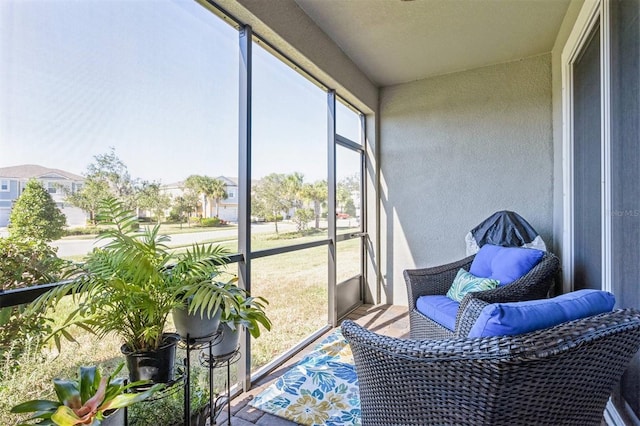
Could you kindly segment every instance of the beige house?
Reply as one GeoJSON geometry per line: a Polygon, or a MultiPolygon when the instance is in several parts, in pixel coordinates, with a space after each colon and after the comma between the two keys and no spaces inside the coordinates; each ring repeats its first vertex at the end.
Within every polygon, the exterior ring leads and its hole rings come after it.
{"type": "MultiPolygon", "coordinates": [[[[219,212],[219,218],[225,221],[234,222],[238,222],[238,184],[237,177],[230,177],[220,176],[215,179],[222,180],[225,184],[225,190],[228,198],[220,200],[218,208],[219,212]]],[[[214,200],[209,199],[205,200],[204,194],[200,194],[199,197],[198,209],[195,214],[200,217],[214,217],[216,214],[216,205],[214,200]]],[[[162,186],[162,191],[170,195],[172,200],[179,196],[183,195],[185,191],[185,181],[181,181],[168,184],[162,186]]]]}

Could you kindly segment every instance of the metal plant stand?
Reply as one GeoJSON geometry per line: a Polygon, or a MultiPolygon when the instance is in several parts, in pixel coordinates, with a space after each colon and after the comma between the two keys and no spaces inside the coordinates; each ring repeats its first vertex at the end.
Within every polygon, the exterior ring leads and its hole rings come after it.
{"type": "MultiPolygon", "coordinates": [[[[191,350],[202,350],[199,357],[200,364],[209,369],[209,389],[210,425],[214,424],[215,420],[226,406],[228,417],[227,424],[231,426],[230,385],[230,366],[239,360],[240,356],[239,347],[231,353],[221,356],[213,356],[212,347],[218,344],[222,339],[222,333],[220,330],[211,335],[193,339],[188,335],[180,341],[180,346],[186,350],[183,369],[178,368],[176,378],[167,384],[167,388],[159,392],[147,401],[162,399],[180,390],[180,386],[175,386],[179,383],[183,383],[184,395],[184,426],[191,426],[191,350]],[[226,367],[226,380],[224,394],[214,394],[214,370],[226,367]],[[204,353],[208,348],[208,354],[204,353]]],[[[125,426],[128,426],[128,411],[125,407],[125,426]]],[[[142,386],[139,390],[148,389],[152,384],[142,386]]]]}
{"type": "MultiPolygon", "coordinates": [[[[210,354],[212,350],[211,348],[222,340],[222,333],[218,330],[216,333],[206,336],[192,339],[188,334],[181,342],[186,351],[185,364],[184,406],[184,426],[191,426],[191,389],[190,385],[191,381],[191,350],[208,349],[210,354]]],[[[213,375],[210,373],[209,378],[210,396],[213,392],[213,375]]],[[[214,408],[210,397],[210,411],[213,419],[214,408]]]]}
{"type": "Polygon", "coordinates": [[[211,425],[213,425],[215,420],[225,407],[227,408],[227,425],[231,425],[230,385],[230,366],[240,359],[240,353],[238,348],[234,351],[228,354],[220,356],[213,356],[211,346],[209,346],[209,352],[206,356],[202,351],[200,357],[200,362],[202,366],[209,368],[210,403],[211,411],[211,425]],[[220,368],[226,368],[226,377],[225,390],[223,394],[214,395],[213,382],[214,370],[220,368]]]}

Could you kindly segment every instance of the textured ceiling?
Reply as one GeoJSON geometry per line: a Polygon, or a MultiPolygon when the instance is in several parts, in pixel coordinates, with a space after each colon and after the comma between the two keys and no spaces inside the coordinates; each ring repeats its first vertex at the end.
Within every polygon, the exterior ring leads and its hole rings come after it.
{"type": "Polygon", "coordinates": [[[391,0],[295,0],[302,9],[352,60],[376,85],[386,86],[421,79],[426,77],[515,60],[551,51],[558,31],[570,0],[415,0],[411,1],[391,0]]]}

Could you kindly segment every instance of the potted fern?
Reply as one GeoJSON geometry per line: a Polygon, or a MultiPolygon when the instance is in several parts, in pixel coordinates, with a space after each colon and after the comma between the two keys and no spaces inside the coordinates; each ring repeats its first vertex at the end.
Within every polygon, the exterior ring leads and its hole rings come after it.
{"type": "Polygon", "coordinates": [[[187,252],[175,254],[166,244],[170,238],[161,234],[159,225],[140,229],[135,214],[114,197],[101,201],[98,217],[100,222],[110,227],[98,237],[105,244],[88,255],[76,279],[44,294],[34,301],[32,308],[37,311],[56,304],[67,294],[72,294],[78,306],[51,336],[60,350],[60,337],[74,340],[68,329],[75,325],[101,336],[113,333],[122,337],[124,341],[121,350],[126,357],[130,381],[150,380],[156,383],[166,383],[173,380],[176,346],[180,339],[178,334],[165,332],[168,317],[172,310],[188,307],[189,312],[215,316],[214,310],[220,307],[226,295],[223,287],[212,284],[226,260],[226,252],[218,246],[194,244],[187,252]]]}
{"type": "Polygon", "coordinates": [[[35,413],[27,422],[37,421],[37,423],[21,423],[21,426],[36,425],[47,425],[70,426],[81,424],[89,424],[93,426],[103,426],[124,424],[124,411],[119,409],[146,400],[165,385],[157,384],[152,386],[143,392],[136,393],[131,391],[147,382],[124,384],[124,378],[115,378],[125,364],[121,363],[110,376],[103,376],[95,366],[79,368],[79,380],[53,379],[54,389],[58,400],[31,400],[15,406],[11,409],[11,413],[35,413]]]}

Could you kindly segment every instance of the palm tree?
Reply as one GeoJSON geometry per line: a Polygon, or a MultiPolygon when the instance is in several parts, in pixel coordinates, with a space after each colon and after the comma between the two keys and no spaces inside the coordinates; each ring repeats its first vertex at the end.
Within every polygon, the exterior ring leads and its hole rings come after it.
{"type": "Polygon", "coordinates": [[[203,217],[206,217],[207,205],[207,199],[203,189],[206,176],[194,175],[190,175],[185,181],[185,187],[191,191],[198,194],[202,194],[203,202],[203,217]]]}
{"type": "Polygon", "coordinates": [[[226,185],[223,180],[217,179],[212,179],[209,183],[208,188],[207,186],[208,191],[206,195],[212,198],[216,205],[216,217],[219,217],[219,204],[221,200],[229,198],[226,190],[226,185]]]}
{"type": "Polygon", "coordinates": [[[304,184],[302,192],[305,199],[313,202],[314,206],[315,226],[316,229],[319,229],[320,225],[319,224],[321,212],[322,204],[327,202],[328,196],[328,190],[327,183],[324,179],[311,184],[304,184]]]}
{"type": "Polygon", "coordinates": [[[216,205],[216,218],[219,214],[219,206],[220,200],[228,198],[224,181],[207,176],[199,175],[191,175],[186,179],[185,184],[187,187],[200,193],[203,195],[203,217],[208,217],[210,214],[207,201],[212,198],[216,205]]]}

